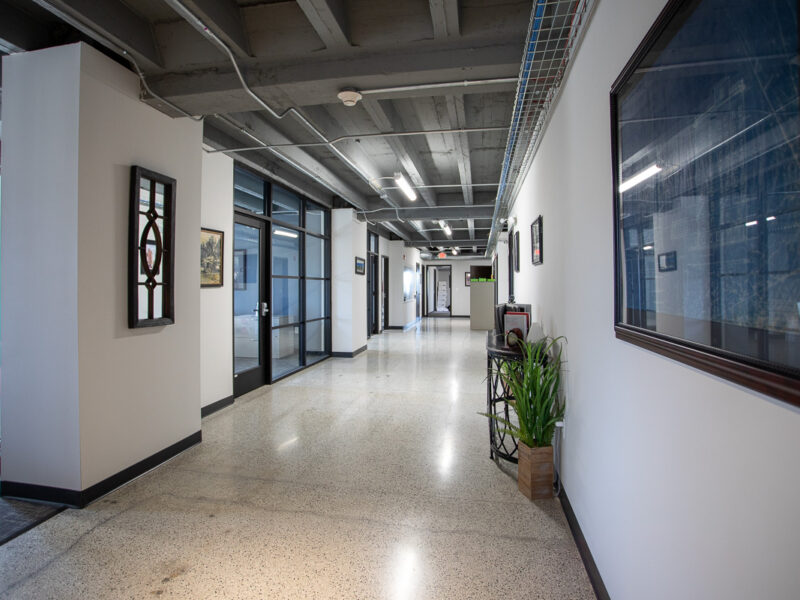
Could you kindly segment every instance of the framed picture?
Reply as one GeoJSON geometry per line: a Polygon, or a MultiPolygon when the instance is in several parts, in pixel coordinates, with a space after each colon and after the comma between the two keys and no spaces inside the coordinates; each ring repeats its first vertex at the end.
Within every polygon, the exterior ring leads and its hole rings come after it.
{"type": "Polygon", "coordinates": [[[670,251],[672,252],[663,253],[658,255],[658,272],[666,272],[673,271],[677,270],[677,264],[676,251],[670,251]]]}
{"type": "Polygon", "coordinates": [[[520,242],[519,231],[514,231],[514,250],[513,254],[514,262],[514,272],[520,272],[520,242]]]}
{"type": "Polygon", "coordinates": [[[465,285],[466,287],[470,287],[470,283],[471,279],[470,272],[465,272],[465,285]]]}
{"type": "Polygon", "coordinates": [[[531,236],[532,264],[537,265],[542,264],[543,260],[543,247],[542,236],[543,218],[540,214],[537,219],[532,222],[531,227],[531,236]]]}
{"type": "Polygon", "coordinates": [[[201,228],[200,248],[201,252],[201,287],[222,287],[223,283],[223,256],[224,232],[205,228],[201,228]]]}
{"type": "Polygon", "coordinates": [[[800,92],[797,2],[771,3],[769,12],[756,0],[725,4],[726,27],[719,27],[719,0],[670,0],[611,89],[615,299],[615,337],[800,407],[800,206],[800,195],[793,192],[800,177],[796,134],[800,121],[800,92]],[[657,254],[656,247],[677,249],[657,254]]]}
{"type": "Polygon", "coordinates": [[[365,258],[355,257],[355,274],[361,275],[365,275],[365,258]]]}
{"type": "Polygon", "coordinates": [[[128,328],[137,328],[168,325],[174,323],[174,246],[176,183],[175,179],[138,166],[132,166],[130,173],[128,261],[128,328]]]}
{"type": "Polygon", "coordinates": [[[234,290],[245,290],[247,286],[247,253],[245,249],[234,249],[233,254],[233,286],[234,290]]]}

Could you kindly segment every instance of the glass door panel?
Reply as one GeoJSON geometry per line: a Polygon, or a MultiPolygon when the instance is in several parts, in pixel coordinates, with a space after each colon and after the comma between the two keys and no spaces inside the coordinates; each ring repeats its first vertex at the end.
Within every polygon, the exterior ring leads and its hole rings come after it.
{"type": "Polygon", "coordinates": [[[263,333],[267,307],[266,302],[262,256],[264,227],[259,221],[238,216],[234,228],[233,271],[233,319],[234,341],[234,394],[239,395],[266,383],[268,379],[263,359],[265,342],[263,333]]]}

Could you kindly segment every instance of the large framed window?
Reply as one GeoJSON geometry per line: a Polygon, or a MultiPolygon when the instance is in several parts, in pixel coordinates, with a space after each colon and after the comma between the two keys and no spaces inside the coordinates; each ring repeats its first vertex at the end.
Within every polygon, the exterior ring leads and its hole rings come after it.
{"type": "Polygon", "coordinates": [[[798,11],[797,2],[702,0],[674,0],[669,3],[613,87],[611,94],[615,227],[615,330],[618,337],[800,406],[800,114],[798,110],[798,11]]]}

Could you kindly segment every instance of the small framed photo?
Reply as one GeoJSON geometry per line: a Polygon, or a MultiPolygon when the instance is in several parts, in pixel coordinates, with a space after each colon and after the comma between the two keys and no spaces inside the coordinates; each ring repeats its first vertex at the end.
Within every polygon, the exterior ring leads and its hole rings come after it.
{"type": "Polygon", "coordinates": [[[542,236],[543,218],[540,214],[537,219],[531,224],[531,236],[532,264],[537,265],[543,263],[543,240],[542,236]]]}
{"type": "Polygon", "coordinates": [[[200,248],[201,252],[201,287],[222,287],[223,283],[223,254],[224,232],[211,229],[201,228],[200,248]]]}
{"type": "Polygon", "coordinates": [[[355,274],[361,275],[365,275],[365,258],[355,257],[355,274]]]}
{"type": "Polygon", "coordinates": [[[514,233],[514,252],[513,256],[514,268],[514,272],[520,272],[520,241],[519,230],[514,233]]]}
{"type": "Polygon", "coordinates": [[[470,287],[470,280],[471,282],[470,272],[466,272],[465,275],[465,285],[466,287],[470,287]]]}
{"type": "Polygon", "coordinates": [[[677,262],[676,251],[669,251],[671,252],[663,253],[658,255],[658,272],[666,272],[673,271],[677,270],[677,262]]]}
{"type": "Polygon", "coordinates": [[[234,249],[233,258],[233,286],[234,290],[245,290],[247,286],[247,254],[245,249],[234,249]]]}

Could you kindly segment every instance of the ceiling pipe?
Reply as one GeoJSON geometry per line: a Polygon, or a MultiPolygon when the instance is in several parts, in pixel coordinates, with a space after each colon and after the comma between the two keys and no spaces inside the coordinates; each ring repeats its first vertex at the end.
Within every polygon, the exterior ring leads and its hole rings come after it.
{"type": "Polygon", "coordinates": [[[518,82],[516,77],[473,80],[467,80],[448,82],[443,82],[420,84],[380,88],[376,88],[365,90],[357,90],[362,95],[367,95],[393,93],[431,89],[435,89],[491,85],[518,82]]]}
{"type": "Polygon", "coordinates": [[[166,0],[164,1],[202,34],[212,40],[228,57],[245,92],[273,117],[280,120],[292,113],[306,128],[322,140],[335,155],[358,175],[376,192],[380,194],[381,188],[373,183],[371,178],[366,174],[348,157],[332,144],[322,132],[306,117],[294,107],[290,107],[280,114],[270,106],[250,88],[243,75],[236,59],[228,45],[211,30],[179,0],[166,0]]]}
{"type": "MultiPolygon", "coordinates": [[[[404,132],[387,132],[360,134],[350,134],[338,137],[326,142],[293,143],[273,144],[266,146],[272,148],[295,147],[330,147],[330,145],[346,141],[375,138],[415,136],[437,134],[454,134],[499,131],[507,131],[508,127],[481,127],[479,128],[445,129],[431,130],[423,130],[404,132]]],[[[264,149],[261,147],[242,147],[229,150],[232,151],[243,151],[264,149]]]]}

